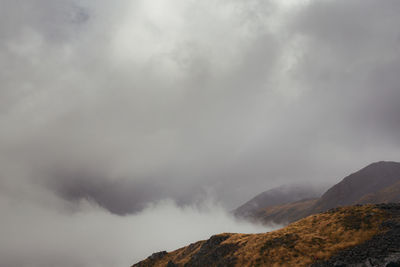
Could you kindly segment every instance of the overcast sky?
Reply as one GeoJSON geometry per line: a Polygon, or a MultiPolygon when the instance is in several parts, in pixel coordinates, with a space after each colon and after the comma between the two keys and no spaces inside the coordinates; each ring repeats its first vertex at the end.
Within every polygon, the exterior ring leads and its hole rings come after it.
{"type": "MultiPolygon", "coordinates": [[[[157,202],[169,199],[168,209],[179,210],[213,199],[217,204],[211,211],[235,208],[262,191],[284,184],[305,183],[321,186],[332,185],[347,175],[375,161],[384,160],[400,161],[400,2],[396,0],[269,0],[201,0],[118,0],[0,0],[0,196],[3,200],[0,211],[8,215],[9,226],[21,219],[49,225],[53,230],[66,215],[80,225],[71,230],[78,234],[81,226],[91,228],[93,213],[108,216],[106,229],[113,229],[113,221],[131,217],[146,223],[142,212],[150,212],[147,205],[157,205],[155,210],[165,207],[157,202]],[[46,221],[42,221],[29,209],[44,212],[46,221]],[[80,224],[76,216],[85,217],[80,224]]],[[[6,266],[25,266],[11,257],[6,266]]],[[[81,267],[86,258],[73,264],[81,267]]]]}

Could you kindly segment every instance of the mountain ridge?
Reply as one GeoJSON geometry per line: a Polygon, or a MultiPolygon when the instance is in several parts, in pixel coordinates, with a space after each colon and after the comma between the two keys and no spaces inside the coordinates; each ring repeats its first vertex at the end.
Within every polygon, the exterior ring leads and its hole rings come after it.
{"type": "Polygon", "coordinates": [[[312,214],[325,211],[329,209],[341,206],[359,204],[396,202],[400,201],[400,197],[398,193],[400,193],[400,163],[392,161],[381,161],[372,163],[361,169],[345,177],[339,182],[330,188],[319,198],[314,201],[310,201],[306,199],[273,206],[259,210],[250,217],[248,219],[265,223],[273,222],[283,224],[289,223],[300,219],[312,214]],[[298,209],[299,205],[302,208],[298,209]]]}

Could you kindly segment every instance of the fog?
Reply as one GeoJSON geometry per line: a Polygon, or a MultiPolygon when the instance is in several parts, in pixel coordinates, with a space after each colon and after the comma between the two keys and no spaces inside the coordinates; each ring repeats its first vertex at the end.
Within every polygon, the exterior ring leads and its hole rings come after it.
{"type": "Polygon", "coordinates": [[[252,233],[270,231],[278,226],[269,227],[236,221],[222,207],[211,201],[200,203],[195,206],[178,207],[172,200],[166,200],[150,205],[142,211],[134,215],[122,216],[115,215],[87,201],[80,201],[78,210],[71,212],[62,212],[25,202],[16,202],[1,198],[0,205],[2,216],[0,250],[1,266],[40,266],[44,267],[57,266],[63,267],[78,266],[130,266],[155,252],[167,250],[174,250],[200,240],[208,239],[210,235],[225,232],[243,232],[252,233]]]}

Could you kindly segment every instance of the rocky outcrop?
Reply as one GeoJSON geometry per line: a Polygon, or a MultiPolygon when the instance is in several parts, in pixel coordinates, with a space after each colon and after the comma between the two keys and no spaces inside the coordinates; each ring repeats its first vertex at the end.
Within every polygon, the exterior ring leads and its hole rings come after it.
{"type": "Polygon", "coordinates": [[[235,265],[236,259],[233,255],[238,246],[235,244],[220,244],[224,241],[230,237],[230,235],[216,235],[213,236],[203,244],[198,252],[192,256],[189,262],[184,265],[187,266],[199,267],[206,266],[231,266],[235,265]]]}

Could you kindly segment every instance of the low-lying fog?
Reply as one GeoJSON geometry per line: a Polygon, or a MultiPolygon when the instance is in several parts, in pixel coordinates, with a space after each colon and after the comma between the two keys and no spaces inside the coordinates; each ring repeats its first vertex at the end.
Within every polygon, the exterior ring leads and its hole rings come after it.
{"type": "Polygon", "coordinates": [[[176,249],[196,241],[209,238],[211,235],[224,232],[236,232],[251,233],[268,231],[273,228],[238,221],[233,218],[217,204],[211,201],[207,201],[195,206],[178,207],[173,201],[166,200],[150,205],[141,212],[134,215],[121,216],[112,214],[106,210],[87,201],[82,201],[72,210],[67,207],[64,211],[55,210],[51,207],[33,203],[16,201],[11,199],[1,198],[0,203],[1,220],[0,237],[0,252],[1,266],[14,267],[20,266],[45,267],[57,266],[62,267],[80,266],[94,267],[105,266],[127,267],[159,251],[176,249]]]}

